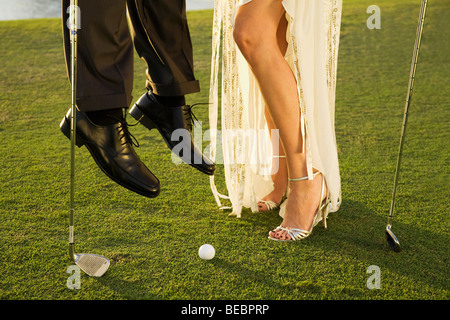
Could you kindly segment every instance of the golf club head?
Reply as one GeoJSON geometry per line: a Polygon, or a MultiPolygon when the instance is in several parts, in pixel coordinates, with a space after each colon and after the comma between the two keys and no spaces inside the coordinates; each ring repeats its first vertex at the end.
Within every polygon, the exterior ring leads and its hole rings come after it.
{"type": "Polygon", "coordinates": [[[83,271],[90,276],[96,277],[100,277],[108,270],[110,263],[109,259],[105,257],[99,255],[91,254],[75,254],[75,264],[83,271]]]}
{"type": "Polygon", "coordinates": [[[391,230],[391,226],[389,223],[386,227],[386,238],[389,245],[392,250],[396,252],[400,252],[401,251],[401,247],[400,244],[398,240],[391,230]]]}

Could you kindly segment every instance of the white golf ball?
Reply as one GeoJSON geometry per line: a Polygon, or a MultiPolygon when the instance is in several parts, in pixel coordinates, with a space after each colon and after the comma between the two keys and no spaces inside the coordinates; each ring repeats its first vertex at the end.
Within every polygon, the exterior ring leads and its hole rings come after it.
{"type": "Polygon", "coordinates": [[[215,254],[215,250],[213,246],[209,244],[203,244],[199,249],[198,253],[200,258],[206,260],[210,260],[214,258],[215,254]]]}

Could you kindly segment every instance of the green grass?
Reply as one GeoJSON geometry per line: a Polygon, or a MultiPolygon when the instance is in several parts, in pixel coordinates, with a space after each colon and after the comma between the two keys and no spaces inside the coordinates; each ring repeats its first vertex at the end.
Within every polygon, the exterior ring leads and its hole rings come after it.
{"type": "MultiPolygon", "coordinates": [[[[346,299],[350,300],[419,299],[449,299],[449,236],[448,231],[450,66],[448,56],[450,49],[450,4],[445,0],[429,1],[407,132],[393,229],[401,242],[404,251],[396,254],[388,248],[384,234],[390,202],[397,152],[420,0],[391,1],[379,0],[382,21],[380,30],[368,30],[366,8],[373,3],[368,0],[344,1],[336,105],[336,127],[342,179],[343,204],[339,212],[330,216],[327,230],[317,227],[309,239],[296,243],[285,244],[267,240],[267,232],[281,221],[276,212],[255,213],[245,210],[240,220],[218,209],[210,190],[208,177],[185,165],[175,165],[160,135],[141,126],[131,127],[141,146],[136,152],[162,182],[161,195],[154,199],[144,198],[113,183],[99,170],[85,148],[77,149],[75,236],[77,252],[99,253],[110,258],[112,266],[102,278],[91,278],[82,274],[80,291],[66,288],[68,266],[72,264],[67,255],[69,199],[69,141],[59,132],[59,123],[70,105],[70,90],[62,51],[61,22],[57,19],[0,22],[0,169],[0,272],[0,300],[142,299],[346,299]],[[369,265],[378,265],[381,271],[381,289],[369,290],[366,285],[369,265]],[[216,256],[211,262],[198,259],[197,250],[203,243],[211,243],[216,249],[216,256]]],[[[188,12],[194,48],[196,74],[201,83],[202,92],[188,96],[188,103],[208,101],[212,11],[188,12]]],[[[145,64],[136,57],[134,101],[145,91],[145,64]]],[[[198,106],[195,113],[207,129],[207,106],[198,106]]],[[[215,179],[220,190],[225,193],[223,169],[220,165],[215,179]]]]}

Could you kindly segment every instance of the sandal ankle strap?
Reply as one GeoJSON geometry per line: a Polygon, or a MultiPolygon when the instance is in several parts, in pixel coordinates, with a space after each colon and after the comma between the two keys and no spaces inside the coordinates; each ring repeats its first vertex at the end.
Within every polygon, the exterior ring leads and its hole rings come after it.
{"type": "MultiPolygon", "coordinates": [[[[306,177],[296,178],[292,178],[292,179],[290,178],[287,180],[292,181],[297,181],[308,180],[308,176],[304,176],[306,177]]],[[[322,174],[320,173],[322,172],[318,171],[314,173],[313,174],[313,178],[315,178],[318,174],[322,174]]]]}

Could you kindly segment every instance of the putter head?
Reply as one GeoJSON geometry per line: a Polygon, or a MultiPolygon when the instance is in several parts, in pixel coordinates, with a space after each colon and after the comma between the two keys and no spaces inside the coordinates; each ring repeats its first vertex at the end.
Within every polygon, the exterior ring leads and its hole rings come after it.
{"type": "Polygon", "coordinates": [[[386,227],[386,238],[389,245],[392,250],[396,252],[400,252],[401,251],[401,247],[400,244],[398,240],[391,230],[391,226],[389,223],[386,227]]]}
{"type": "Polygon", "coordinates": [[[105,257],[99,255],[91,254],[75,254],[75,264],[83,271],[90,276],[96,277],[100,277],[108,270],[110,263],[109,259],[105,257]]]}

